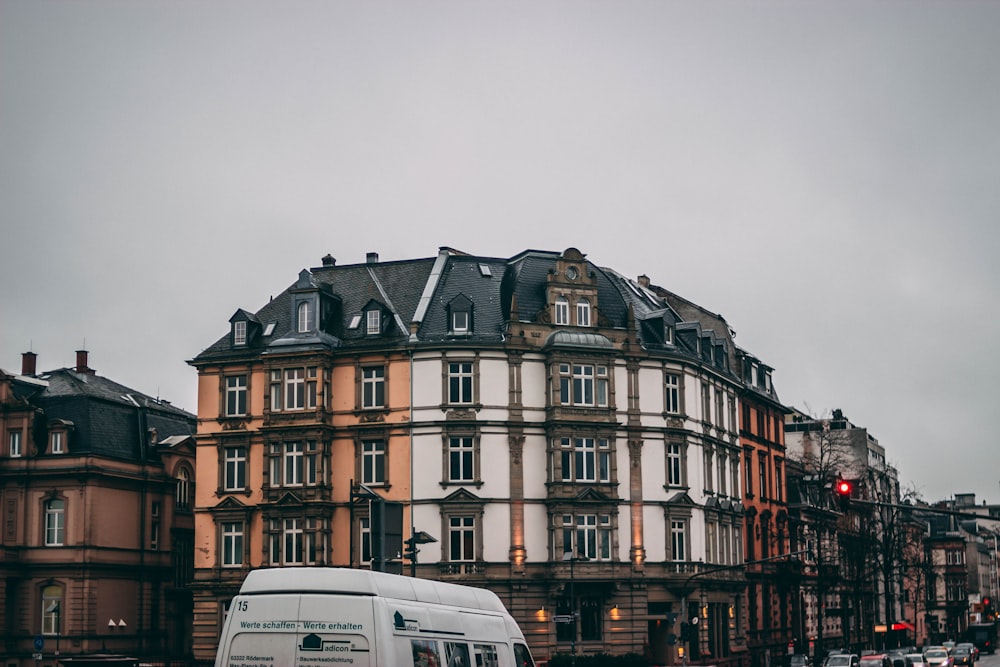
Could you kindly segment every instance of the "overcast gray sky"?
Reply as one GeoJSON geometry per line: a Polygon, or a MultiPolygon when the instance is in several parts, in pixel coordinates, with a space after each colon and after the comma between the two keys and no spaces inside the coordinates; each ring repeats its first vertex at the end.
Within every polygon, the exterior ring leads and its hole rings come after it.
{"type": "Polygon", "coordinates": [[[43,370],[72,365],[83,342],[98,373],[195,411],[196,372],[184,363],[225,333],[236,308],[256,310],[329,252],[342,264],[362,262],[368,250],[388,260],[433,256],[441,245],[504,258],[528,248],[560,251],[574,245],[596,263],[633,277],[640,275],[724,316],[737,333],[736,342],[775,367],[775,383],[783,402],[818,415],[839,408],[879,439],[903,480],[932,501],[966,491],[1000,504],[998,270],[1000,191],[1000,2],[643,2],[345,2],[0,1],[0,367],[19,372],[21,352],[33,349],[43,370]]]}

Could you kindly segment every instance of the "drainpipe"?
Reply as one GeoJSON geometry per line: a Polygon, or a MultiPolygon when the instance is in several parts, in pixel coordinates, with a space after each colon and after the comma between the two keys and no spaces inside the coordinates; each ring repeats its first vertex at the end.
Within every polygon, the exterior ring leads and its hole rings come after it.
{"type": "MultiPolygon", "coordinates": [[[[414,367],[413,350],[411,346],[409,353],[409,417],[409,462],[410,484],[410,537],[413,538],[415,534],[414,505],[414,461],[413,457],[414,451],[414,390],[413,391],[414,379],[413,375],[414,367]]],[[[415,562],[411,562],[411,575],[416,578],[416,573],[415,562]]],[[[416,553],[417,546],[414,541],[413,549],[416,553]]]]}
{"type": "Polygon", "coordinates": [[[139,454],[142,476],[140,491],[139,514],[139,548],[138,607],[136,611],[136,626],[138,653],[140,659],[144,657],[144,643],[143,639],[144,627],[143,611],[145,602],[146,570],[145,557],[146,531],[147,477],[146,462],[147,464],[144,421],[141,407],[137,405],[137,419],[139,454]]]}

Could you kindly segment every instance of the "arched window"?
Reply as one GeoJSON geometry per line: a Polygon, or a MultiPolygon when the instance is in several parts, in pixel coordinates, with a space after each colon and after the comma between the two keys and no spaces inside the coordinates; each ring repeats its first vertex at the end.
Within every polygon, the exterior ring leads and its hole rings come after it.
{"type": "Polygon", "coordinates": [[[61,628],[61,620],[62,590],[60,586],[56,585],[49,585],[42,589],[41,607],[42,615],[41,633],[44,635],[56,635],[60,634],[61,628]]]}
{"type": "Polygon", "coordinates": [[[591,307],[589,301],[583,297],[576,303],[576,312],[577,326],[582,326],[587,327],[591,326],[591,307]]]}
{"type": "Polygon", "coordinates": [[[53,498],[45,502],[44,507],[44,513],[45,529],[44,534],[45,546],[62,546],[65,541],[65,501],[57,498],[53,498]]]}
{"type": "Polygon", "coordinates": [[[297,320],[298,322],[297,331],[303,333],[311,331],[313,327],[312,318],[312,310],[311,310],[309,301],[304,301],[299,304],[297,308],[297,320]]]}
{"type": "Polygon", "coordinates": [[[564,297],[561,296],[556,299],[555,306],[555,324],[560,325],[565,325],[569,324],[569,301],[564,297]]]}
{"type": "Polygon", "coordinates": [[[191,502],[192,490],[191,475],[189,471],[186,467],[181,467],[177,474],[176,497],[176,508],[186,510],[191,508],[191,502]]]}

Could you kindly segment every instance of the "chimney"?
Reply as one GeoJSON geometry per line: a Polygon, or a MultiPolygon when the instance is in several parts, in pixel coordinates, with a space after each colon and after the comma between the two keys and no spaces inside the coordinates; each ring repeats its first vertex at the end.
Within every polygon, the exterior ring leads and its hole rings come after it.
{"type": "Polygon", "coordinates": [[[22,369],[21,374],[25,376],[36,376],[36,365],[37,355],[31,351],[22,353],[22,369]]]}
{"type": "Polygon", "coordinates": [[[331,267],[336,265],[336,259],[332,255],[328,254],[322,258],[322,267],[331,267]]]}
{"type": "Polygon", "coordinates": [[[88,351],[84,350],[76,350],[76,366],[75,371],[79,373],[94,374],[94,370],[88,367],[88,351]]]}
{"type": "Polygon", "coordinates": [[[366,264],[377,264],[379,261],[379,256],[377,252],[368,252],[366,258],[366,264]]]}
{"type": "Polygon", "coordinates": [[[650,284],[650,280],[647,275],[643,274],[643,275],[638,276],[638,281],[639,285],[645,288],[648,288],[650,284]]]}

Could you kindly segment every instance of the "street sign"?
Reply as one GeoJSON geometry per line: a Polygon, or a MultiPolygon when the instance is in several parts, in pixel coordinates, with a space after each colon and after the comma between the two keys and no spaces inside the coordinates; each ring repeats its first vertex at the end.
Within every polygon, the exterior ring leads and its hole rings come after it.
{"type": "Polygon", "coordinates": [[[33,659],[37,661],[41,661],[43,658],[43,654],[41,653],[34,653],[33,655],[33,659]]]}
{"type": "Polygon", "coordinates": [[[555,615],[552,617],[554,622],[559,623],[572,623],[574,619],[573,615],[555,615]]]}
{"type": "Polygon", "coordinates": [[[42,651],[44,644],[44,638],[41,634],[34,637],[34,645],[35,651],[42,651]]]}

